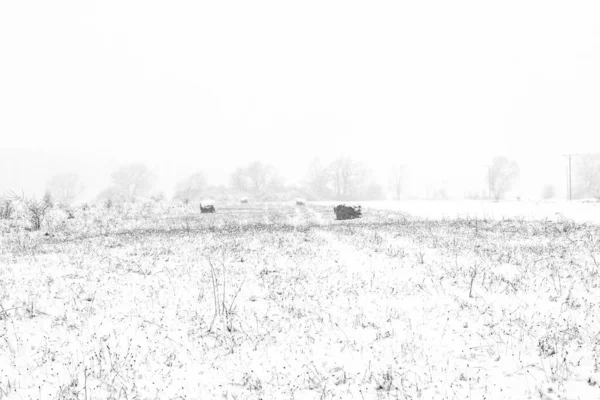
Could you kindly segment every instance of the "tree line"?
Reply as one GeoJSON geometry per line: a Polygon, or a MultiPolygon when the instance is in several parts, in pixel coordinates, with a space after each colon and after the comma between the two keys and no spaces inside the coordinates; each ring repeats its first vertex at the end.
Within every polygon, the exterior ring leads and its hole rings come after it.
{"type": "MultiPolygon", "coordinates": [[[[370,168],[363,162],[351,157],[339,157],[331,162],[323,163],[319,158],[315,158],[309,163],[305,177],[301,182],[289,185],[274,166],[258,161],[239,166],[230,174],[229,184],[220,186],[209,185],[206,175],[200,170],[175,183],[172,200],[188,203],[207,196],[254,196],[260,199],[284,199],[291,196],[302,197],[312,200],[383,200],[387,198],[402,199],[406,188],[406,178],[410,171],[410,166],[403,164],[396,164],[389,170],[387,185],[383,185],[376,180],[370,168]]],[[[99,193],[98,198],[103,200],[132,202],[141,197],[152,197],[156,199],[167,199],[164,195],[156,191],[156,174],[143,164],[135,163],[121,166],[111,174],[111,185],[99,193]]],[[[487,197],[496,200],[503,198],[514,186],[519,179],[520,169],[516,162],[505,157],[495,157],[490,162],[483,186],[487,186],[487,197]]],[[[600,154],[582,156],[577,159],[575,173],[578,183],[578,195],[595,197],[600,200],[600,154]]],[[[53,176],[47,183],[46,196],[52,196],[58,203],[71,204],[83,192],[85,188],[79,176],[74,171],[53,176]]],[[[543,187],[540,197],[549,198],[555,195],[554,187],[549,184],[543,187]]]]}
{"type": "MultiPolygon", "coordinates": [[[[209,184],[206,176],[201,170],[191,174],[175,184],[172,199],[186,204],[204,197],[214,195],[248,195],[263,199],[282,199],[286,196],[304,197],[313,200],[337,199],[342,200],[383,200],[386,196],[385,189],[373,179],[371,172],[365,164],[349,157],[338,159],[327,165],[322,165],[318,159],[313,160],[309,167],[306,178],[297,184],[287,185],[284,178],[273,165],[257,161],[236,167],[230,175],[229,185],[214,186],[209,184]]],[[[166,199],[165,195],[156,191],[157,175],[141,162],[121,166],[111,174],[111,184],[98,195],[98,199],[114,202],[132,202],[139,198],[148,197],[156,199],[166,199]]],[[[85,189],[79,176],[73,172],[54,175],[47,183],[46,196],[52,196],[55,201],[66,204],[72,203],[85,189]]]]}

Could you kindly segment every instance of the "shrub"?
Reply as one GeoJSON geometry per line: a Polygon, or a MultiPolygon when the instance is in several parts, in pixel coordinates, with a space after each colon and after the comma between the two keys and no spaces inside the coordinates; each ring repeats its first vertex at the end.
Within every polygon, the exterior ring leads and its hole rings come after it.
{"type": "Polygon", "coordinates": [[[42,201],[43,202],[47,205],[48,208],[53,208],[54,204],[54,200],[50,191],[46,191],[43,196],[42,201]]]}
{"type": "Polygon", "coordinates": [[[242,197],[240,201],[242,202],[240,203],[244,203],[244,204],[249,202],[247,197],[242,197]]]}
{"type": "Polygon", "coordinates": [[[31,230],[36,231],[41,229],[42,222],[45,218],[48,211],[52,208],[52,204],[45,199],[41,201],[37,201],[34,197],[30,199],[24,199],[25,208],[27,217],[31,225],[31,230]]]}
{"type": "Polygon", "coordinates": [[[0,205],[0,219],[11,219],[15,209],[13,203],[9,200],[3,200],[1,204],[0,205]]]}
{"type": "Polygon", "coordinates": [[[304,206],[306,204],[306,200],[305,199],[297,198],[296,201],[296,205],[299,206],[304,206]]]}

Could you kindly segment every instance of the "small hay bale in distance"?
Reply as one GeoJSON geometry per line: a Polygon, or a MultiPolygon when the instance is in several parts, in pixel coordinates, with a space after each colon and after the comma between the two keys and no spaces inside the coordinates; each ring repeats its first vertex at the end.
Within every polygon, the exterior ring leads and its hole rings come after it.
{"type": "Polygon", "coordinates": [[[297,198],[296,201],[296,205],[298,206],[302,206],[306,205],[306,200],[301,198],[297,198]]]}
{"type": "Polygon", "coordinates": [[[245,204],[249,202],[247,197],[242,197],[240,200],[241,203],[245,204]]]}
{"type": "Polygon", "coordinates": [[[337,206],[333,208],[337,220],[347,220],[352,219],[361,218],[362,214],[361,205],[355,206],[347,206],[342,204],[337,206]]]}

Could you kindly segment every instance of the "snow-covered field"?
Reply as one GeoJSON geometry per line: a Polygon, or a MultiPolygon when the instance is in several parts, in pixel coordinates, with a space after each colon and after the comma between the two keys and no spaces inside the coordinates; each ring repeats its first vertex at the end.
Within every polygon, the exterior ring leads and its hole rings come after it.
{"type": "MultiPolygon", "coordinates": [[[[405,201],[377,201],[361,202],[363,208],[372,208],[384,210],[393,210],[400,211],[424,218],[436,219],[449,218],[468,218],[491,219],[497,220],[509,218],[513,219],[518,218],[529,220],[549,219],[554,221],[567,219],[582,223],[589,222],[600,223],[600,203],[591,200],[585,201],[527,201],[506,201],[494,202],[487,200],[459,200],[437,201],[407,200],[405,201]]],[[[337,202],[319,202],[315,204],[331,206],[338,204],[337,202]]]]}
{"type": "Polygon", "coordinates": [[[335,221],[330,206],[281,204],[216,205],[217,214],[200,214],[198,209],[153,204],[107,209],[97,207],[76,210],[74,220],[54,209],[41,233],[24,231],[22,221],[0,221],[0,399],[378,399],[600,399],[600,230],[597,225],[575,223],[569,219],[599,212],[594,204],[526,206],[501,203],[471,207],[428,202],[365,204],[362,220],[335,221]]]}

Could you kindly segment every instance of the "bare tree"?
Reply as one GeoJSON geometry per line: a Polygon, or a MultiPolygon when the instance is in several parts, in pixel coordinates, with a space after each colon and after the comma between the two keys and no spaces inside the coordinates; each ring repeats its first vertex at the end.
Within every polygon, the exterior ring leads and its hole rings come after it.
{"type": "Polygon", "coordinates": [[[40,230],[43,222],[48,212],[52,207],[51,203],[46,200],[38,200],[34,197],[30,198],[26,198],[24,194],[18,195],[11,192],[10,197],[10,201],[22,204],[25,214],[31,225],[30,229],[35,231],[40,230]]]}
{"type": "Polygon", "coordinates": [[[238,167],[233,173],[231,177],[231,183],[235,188],[243,190],[249,190],[255,192],[260,192],[269,189],[277,189],[283,186],[283,180],[279,175],[274,167],[263,163],[259,161],[255,161],[244,167],[238,167]]]}
{"type": "Polygon", "coordinates": [[[70,173],[66,173],[54,175],[50,180],[47,185],[48,190],[60,204],[64,204],[68,205],[72,203],[78,195],[80,195],[83,190],[83,186],[80,182],[79,175],[71,171],[70,173]]]}
{"type": "Polygon", "coordinates": [[[383,186],[374,180],[369,180],[361,189],[360,196],[361,200],[386,200],[386,194],[383,186]]]}
{"type": "Polygon", "coordinates": [[[186,179],[178,183],[175,189],[175,199],[179,200],[187,204],[191,201],[196,199],[200,196],[202,192],[207,186],[207,182],[205,176],[202,172],[198,172],[193,174],[186,179]]]}
{"type": "Polygon", "coordinates": [[[488,182],[490,190],[490,194],[494,200],[498,200],[506,194],[512,187],[512,186],[518,177],[520,172],[519,168],[516,162],[510,161],[507,157],[501,156],[493,159],[488,172],[488,182]]]}
{"type": "Polygon", "coordinates": [[[27,215],[31,224],[31,229],[36,231],[41,229],[42,223],[45,218],[48,211],[52,207],[50,203],[44,200],[38,201],[34,198],[25,201],[27,215]]]}
{"type": "Polygon", "coordinates": [[[408,166],[403,164],[401,165],[396,165],[392,167],[390,175],[390,187],[394,194],[394,198],[399,201],[404,190],[405,184],[405,178],[407,167],[408,166]]]}
{"type": "Polygon", "coordinates": [[[243,191],[247,191],[249,188],[249,182],[247,177],[246,176],[242,167],[237,167],[232,174],[230,179],[232,187],[239,190],[243,191]]]}
{"type": "Polygon", "coordinates": [[[48,207],[50,209],[54,207],[54,198],[52,194],[49,190],[46,190],[42,198],[42,202],[46,204],[48,207]]]}
{"type": "Polygon", "coordinates": [[[329,169],[331,176],[331,180],[335,194],[338,199],[349,199],[356,195],[357,191],[366,178],[366,170],[362,163],[359,162],[350,157],[341,157],[331,163],[329,169]]]}
{"type": "Polygon", "coordinates": [[[270,182],[273,172],[273,167],[264,164],[258,161],[255,161],[247,166],[245,169],[245,174],[250,181],[251,188],[255,191],[259,191],[267,187],[270,182]]]}
{"type": "Polygon", "coordinates": [[[151,190],[154,184],[156,177],[144,164],[132,164],[121,167],[111,175],[114,186],[117,191],[125,201],[134,201],[136,197],[148,194],[151,190]]]}
{"type": "Polygon", "coordinates": [[[577,165],[578,167],[578,174],[586,193],[600,201],[600,154],[586,154],[579,156],[577,165]]]}
{"type": "Polygon", "coordinates": [[[328,197],[330,194],[329,184],[330,182],[330,174],[328,168],[322,165],[319,158],[314,158],[311,162],[309,166],[307,174],[306,181],[308,188],[317,198],[322,199],[328,197]]]}

